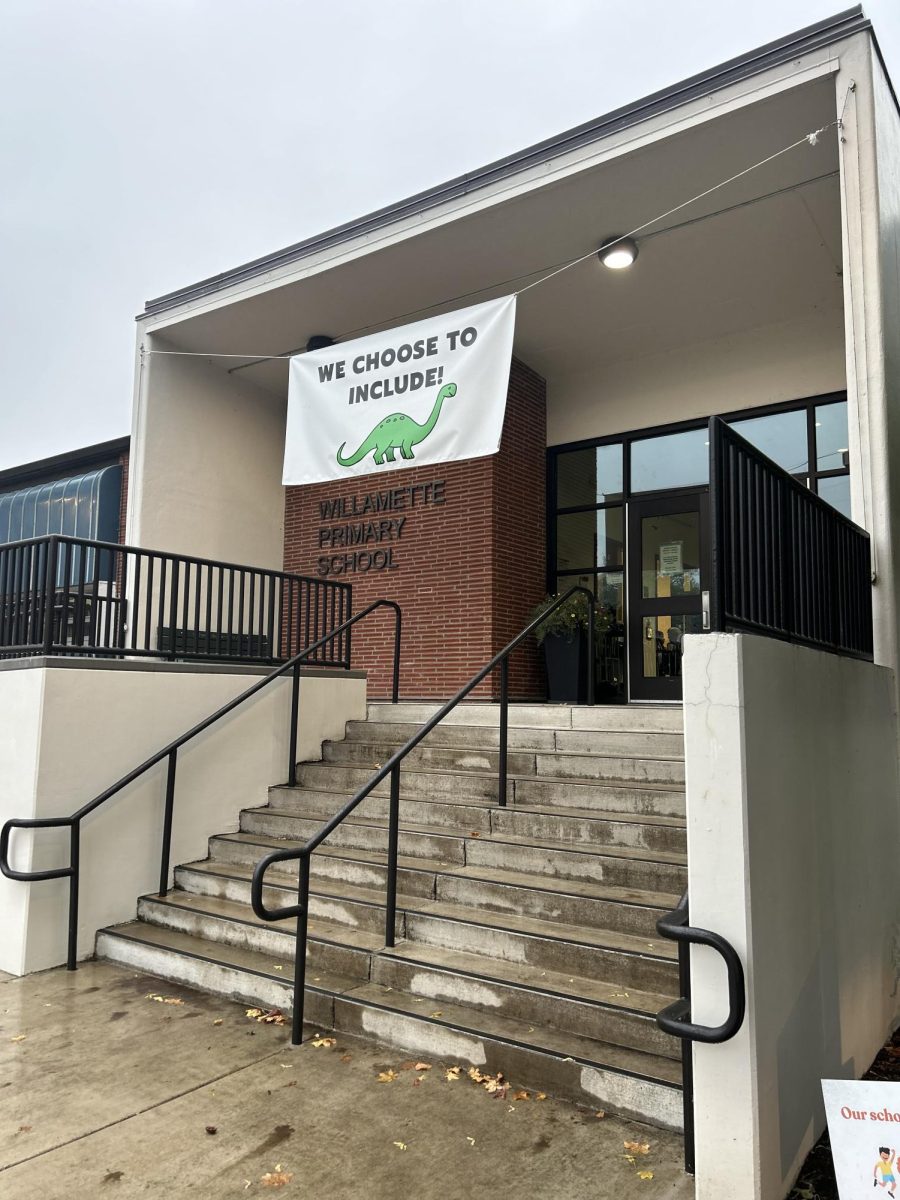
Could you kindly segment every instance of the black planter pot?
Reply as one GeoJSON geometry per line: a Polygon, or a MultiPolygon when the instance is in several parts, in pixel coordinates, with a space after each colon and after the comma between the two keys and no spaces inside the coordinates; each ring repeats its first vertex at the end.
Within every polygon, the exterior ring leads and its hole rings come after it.
{"type": "Polygon", "coordinates": [[[586,704],[587,694],[588,649],[586,632],[580,632],[570,637],[549,633],[542,642],[548,683],[548,697],[551,702],[586,704]]]}

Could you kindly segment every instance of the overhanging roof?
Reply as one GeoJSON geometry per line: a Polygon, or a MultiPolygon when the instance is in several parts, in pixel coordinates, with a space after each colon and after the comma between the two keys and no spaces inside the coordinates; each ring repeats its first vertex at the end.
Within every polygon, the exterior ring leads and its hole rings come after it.
{"type": "Polygon", "coordinates": [[[144,315],[158,314],[216,293],[240,283],[390,225],[413,214],[425,212],[459,196],[468,195],[565,153],[597,142],[632,125],[719,91],[739,81],[873,27],[860,6],[856,6],[596,119],[429,190],[281,250],[147,302],[144,315]]]}

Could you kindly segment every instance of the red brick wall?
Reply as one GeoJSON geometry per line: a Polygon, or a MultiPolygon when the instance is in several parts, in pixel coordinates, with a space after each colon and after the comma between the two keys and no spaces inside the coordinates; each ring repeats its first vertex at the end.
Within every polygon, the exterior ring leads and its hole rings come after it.
{"type": "Polygon", "coordinates": [[[129,467],[129,451],[125,450],[119,455],[119,463],[122,468],[122,476],[119,521],[119,530],[118,541],[124,544],[126,535],[126,524],[128,493],[129,467]]]}
{"type": "MultiPolygon", "coordinates": [[[[372,546],[336,548],[319,547],[320,529],[364,519],[352,516],[323,519],[319,505],[336,497],[348,500],[394,488],[415,488],[420,502],[426,486],[442,480],[443,503],[421,503],[402,511],[377,514],[373,519],[406,517],[400,537],[374,547],[393,550],[394,568],[328,576],[353,584],[354,611],[377,598],[396,599],[403,611],[402,697],[447,699],[526,623],[529,611],[545,592],[545,539],[546,397],[544,381],[523,364],[513,361],[501,447],[497,455],[467,461],[411,469],[324,484],[285,489],[285,570],[317,577],[319,557],[372,551],[372,546]]],[[[370,618],[353,632],[353,665],[368,669],[370,698],[389,694],[393,619],[388,613],[370,618]]],[[[512,661],[510,680],[511,695],[532,698],[542,694],[534,644],[521,648],[512,661]]],[[[484,683],[472,697],[486,699],[495,694],[499,680],[484,683]]]]}

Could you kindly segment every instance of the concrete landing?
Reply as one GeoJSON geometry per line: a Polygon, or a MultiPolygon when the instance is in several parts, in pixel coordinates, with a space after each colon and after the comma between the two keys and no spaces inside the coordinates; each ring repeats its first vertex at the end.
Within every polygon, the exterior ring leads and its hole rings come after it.
{"type": "Polygon", "coordinates": [[[104,963],[84,963],[74,975],[59,969],[20,979],[0,979],[0,1192],[5,1200],[166,1196],[204,1200],[270,1194],[349,1200],[412,1196],[420,1200],[468,1200],[475,1192],[572,1200],[655,1196],[685,1200],[693,1195],[693,1181],[681,1172],[681,1140],[674,1135],[547,1099],[496,1098],[465,1076],[450,1082],[436,1060],[430,1071],[404,1070],[399,1055],[340,1035],[336,1046],[290,1048],[286,1029],[248,1020],[244,1007],[104,963]],[[623,1143],[649,1144],[649,1152],[629,1155],[623,1143]],[[377,1075],[394,1071],[397,1077],[380,1083],[377,1075]]]}

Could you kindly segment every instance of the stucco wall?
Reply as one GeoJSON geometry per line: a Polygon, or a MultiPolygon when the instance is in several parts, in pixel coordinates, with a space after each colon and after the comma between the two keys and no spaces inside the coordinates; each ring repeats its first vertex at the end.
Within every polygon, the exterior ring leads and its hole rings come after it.
{"type": "MultiPolygon", "coordinates": [[[[283,544],[283,492],[281,481],[286,403],[242,381],[205,359],[148,354],[138,374],[133,420],[131,455],[131,490],[126,539],[134,545],[264,567],[281,568],[283,544]]],[[[146,347],[155,350],[172,349],[163,338],[146,337],[146,347]]]]}
{"type": "Polygon", "coordinates": [[[548,382],[548,446],[764,405],[791,401],[843,389],[846,381],[842,308],[832,307],[788,323],[764,324],[726,338],[706,339],[698,329],[698,341],[668,353],[654,353],[651,343],[641,358],[612,362],[590,375],[551,375],[548,382]]]}
{"type": "MultiPolygon", "coordinates": [[[[684,665],[689,881],[692,923],[722,933],[735,946],[747,967],[748,1016],[738,1036],[725,1045],[694,1047],[698,1199],[781,1200],[824,1126],[820,1079],[859,1076],[865,1071],[898,1017],[896,940],[900,915],[900,877],[894,861],[900,840],[896,719],[892,670],[762,638],[734,635],[686,637],[684,665]]],[[[724,971],[716,954],[700,949],[693,956],[694,1018],[715,1025],[725,1016],[724,971]]]]}
{"type": "MultiPolygon", "coordinates": [[[[218,672],[181,665],[88,664],[73,662],[65,666],[24,665],[22,669],[0,670],[0,711],[7,715],[0,729],[0,818],[67,816],[184,731],[258,680],[260,672],[218,672]]],[[[285,781],[287,768],[290,684],[276,682],[179,752],[171,864],[205,858],[210,835],[236,829],[240,808],[266,803],[267,785],[285,781]]],[[[134,918],[137,897],[158,887],[166,765],[164,761],[85,820],[82,831],[78,956],[90,956],[97,928],[134,918]]],[[[0,968],[16,975],[50,967],[65,960],[68,882],[62,879],[28,884],[0,878],[0,968]]],[[[299,759],[319,758],[323,739],[343,736],[346,720],[365,717],[365,677],[309,672],[301,680],[299,759]]],[[[19,870],[48,869],[68,863],[68,833],[54,830],[14,833],[12,865],[19,870]]]]}

